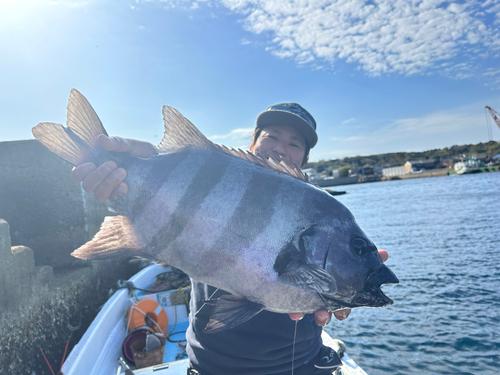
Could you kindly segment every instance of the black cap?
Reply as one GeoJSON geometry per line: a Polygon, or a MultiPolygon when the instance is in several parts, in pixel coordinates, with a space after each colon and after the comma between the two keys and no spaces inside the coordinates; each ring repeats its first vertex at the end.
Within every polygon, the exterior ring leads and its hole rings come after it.
{"type": "Polygon", "coordinates": [[[270,106],[266,110],[259,114],[256,120],[256,127],[262,129],[270,125],[287,125],[297,130],[305,139],[309,147],[312,148],[316,145],[318,138],[316,131],[316,122],[310,113],[297,103],[281,103],[270,106]]]}

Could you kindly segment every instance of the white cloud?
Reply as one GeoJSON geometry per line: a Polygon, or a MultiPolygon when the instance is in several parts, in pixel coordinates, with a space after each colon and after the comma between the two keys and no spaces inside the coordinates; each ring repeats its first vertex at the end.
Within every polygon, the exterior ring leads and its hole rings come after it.
{"type": "Polygon", "coordinates": [[[346,124],[351,122],[354,121],[354,118],[352,118],[342,121],[342,124],[346,124]]]}
{"type": "Polygon", "coordinates": [[[394,73],[406,75],[440,73],[458,80],[480,75],[480,61],[491,61],[500,49],[500,0],[494,0],[465,0],[458,2],[439,0],[282,0],[215,0],[205,1],[155,0],[173,6],[183,6],[187,9],[195,5],[223,6],[243,17],[244,28],[253,33],[264,35],[268,40],[267,50],[278,57],[293,59],[299,64],[308,64],[315,68],[319,66],[333,66],[336,61],[341,60],[354,64],[371,75],[394,73]],[[441,72],[439,64],[452,60],[445,71],[441,72]]]}
{"type": "Polygon", "coordinates": [[[245,149],[249,147],[254,130],[254,128],[238,128],[230,131],[229,133],[221,135],[215,135],[208,137],[208,138],[216,143],[222,144],[226,146],[231,147],[245,149]]]}
{"type": "MultiPolygon", "coordinates": [[[[314,0],[306,2],[301,0],[276,0],[272,2],[257,0],[222,0],[225,5],[246,15],[245,24],[246,28],[254,33],[271,32],[274,36],[270,50],[278,56],[293,57],[300,63],[318,58],[326,62],[333,62],[340,59],[356,64],[370,74],[375,75],[392,72],[407,74],[421,73],[432,68],[436,62],[449,59],[472,48],[479,43],[483,49],[494,46],[499,39],[497,31],[493,28],[486,25],[479,13],[483,8],[475,2],[468,1],[462,5],[452,3],[446,7],[447,2],[435,0],[409,2],[405,0],[387,0],[368,2],[361,0],[342,0],[330,1],[314,0]]],[[[491,9],[493,3],[485,9],[491,9]]]]}

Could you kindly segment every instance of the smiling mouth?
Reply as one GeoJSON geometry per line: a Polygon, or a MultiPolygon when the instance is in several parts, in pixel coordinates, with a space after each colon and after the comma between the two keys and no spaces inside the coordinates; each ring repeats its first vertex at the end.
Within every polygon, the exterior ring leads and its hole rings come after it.
{"type": "Polygon", "coordinates": [[[267,159],[271,158],[278,162],[283,161],[284,159],[282,155],[278,154],[273,154],[267,153],[265,157],[267,159]]]}

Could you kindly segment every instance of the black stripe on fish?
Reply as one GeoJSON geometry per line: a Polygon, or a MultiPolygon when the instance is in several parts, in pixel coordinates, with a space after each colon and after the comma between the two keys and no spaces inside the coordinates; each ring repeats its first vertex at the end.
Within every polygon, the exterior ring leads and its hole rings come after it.
{"type": "MultiPolygon", "coordinates": [[[[177,208],[171,215],[168,221],[168,228],[164,231],[158,232],[152,239],[151,244],[153,248],[159,249],[163,248],[165,244],[171,244],[175,239],[181,235],[184,229],[191,219],[197,213],[204,201],[211,191],[220,181],[231,161],[232,157],[218,152],[211,152],[205,162],[191,182],[177,206],[177,208]],[[210,166],[205,169],[204,166],[210,166]]],[[[202,153],[207,151],[198,151],[202,153]]]]}
{"type": "Polygon", "coordinates": [[[259,178],[257,173],[249,182],[246,190],[236,209],[226,225],[226,234],[216,241],[212,248],[216,249],[220,247],[229,248],[239,248],[247,246],[253,243],[254,241],[270,223],[274,210],[275,198],[279,192],[282,181],[281,177],[277,175],[269,175],[259,178]],[[267,180],[263,182],[263,177],[267,180]]]}
{"type": "Polygon", "coordinates": [[[136,187],[141,190],[141,198],[135,201],[130,210],[131,218],[137,218],[148,205],[151,200],[155,198],[158,191],[161,187],[168,179],[171,173],[186,157],[188,153],[186,152],[182,152],[173,154],[153,156],[148,159],[147,163],[144,164],[144,168],[151,168],[148,173],[143,173],[142,177],[141,186],[136,187]]]}

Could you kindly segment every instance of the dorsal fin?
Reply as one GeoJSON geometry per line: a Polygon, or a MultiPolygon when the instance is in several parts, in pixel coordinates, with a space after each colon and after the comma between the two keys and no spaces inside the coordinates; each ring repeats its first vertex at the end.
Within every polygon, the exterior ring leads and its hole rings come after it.
{"type": "Polygon", "coordinates": [[[163,139],[158,146],[159,152],[172,153],[187,148],[193,148],[210,149],[214,147],[214,143],[209,140],[186,118],[178,111],[174,108],[169,106],[163,106],[162,110],[165,130],[163,139]]]}
{"type": "Polygon", "coordinates": [[[267,158],[261,155],[254,155],[248,151],[244,151],[240,149],[229,148],[223,145],[214,144],[199,131],[194,124],[193,124],[178,111],[174,108],[169,106],[163,106],[163,115],[165,131],[164,136],[158,147],[160,152],[169,153],[176,152],[188,148],[216,149],[228,154],[250,161],[256,164],[275,171],[286,174],[304,181],[310,182],[306,175],[305,176],[297,165],[291,167],[283,160],[278,161],[271,157],[267,158]]]}
{"type": "Polygon", "coordinates": [[[250,152],[239,149],[229,148],[223,145],[214,144],[216,148],[224,152],[246,160],[248,160],[256,164],[272,170],[276,171],[280,173],[286,174],[306,182],[310,182],[309,178],[303,174],[299,167],[295,163],[293,168],[287,164],[284,160],[278,161],[271,156],[267,158],[259,154],[255,155],[250,152]]]}

